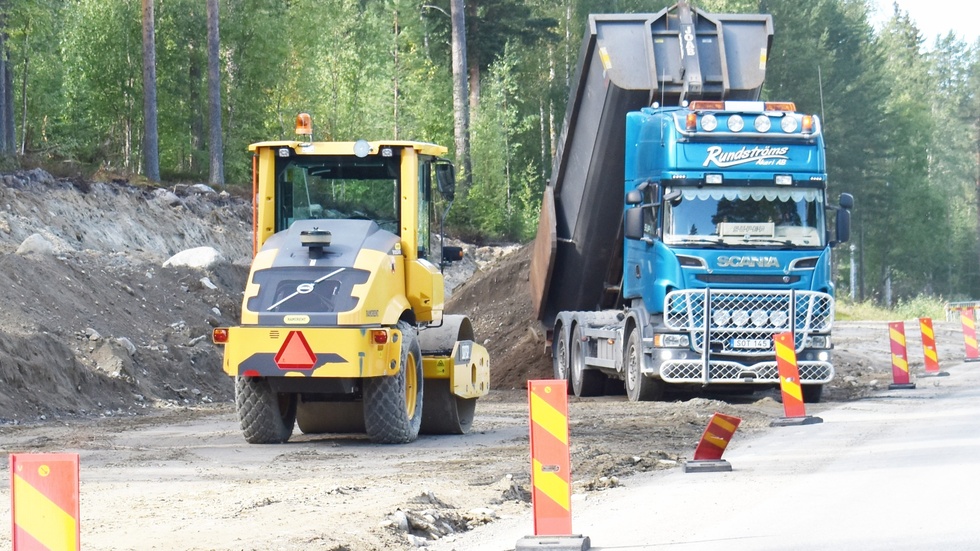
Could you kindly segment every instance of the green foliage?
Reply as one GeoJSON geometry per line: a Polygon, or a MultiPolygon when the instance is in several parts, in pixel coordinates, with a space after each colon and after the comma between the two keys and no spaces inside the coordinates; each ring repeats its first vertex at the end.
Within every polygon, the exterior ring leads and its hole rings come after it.
{"type": "MultiPolygon", "coordinates": [[[[820,115],[826,140],[831,203],[844,191],[855,195],[852,242],[857,248],[857,297],[882,302],[887,284],[898,302],[922,295],[980,296],[980,249],[977,181],[980,177],[980,41],[969,45],[949,35],[927,45],[909,17],[898,9],[880,30],[870,26],[867,0],[701,0],[694,6],[710,13],[772,13],[775,32],[763,95],[765,99],[795,101],[800,110],[820,115]]],[[[220,0],[225,180],[247,188],[250,180],[250,142],[292,138],[295,114],[310,111],[317,140],[415,139],[453,146],[453,118],[449,0],[220,0]]],[[[489,0],[467,4],[468,57],[474,86],[471,130],[472,188],[460,189],[447,228],[452,235],[482,241],[532,239],[543,189],[547,186],[588,13],[659,12],[675,0],[489,0]]],[[[24,161],[70,160],[57,165],[122,173],[139,171],[142,143],[142,76],[139,2],[92,0],[8,0],[0,4],[5,44],[13,72],[18,145],[25,143],[24,161]]],[[[168,178],[205,180],[208,167],[206,39],[204,4],[201,0],[157,0],[157,71],[161,172],[168,178]]],[[[849,254],[835,253],[836,273],[849,276],[849,254]]]]}

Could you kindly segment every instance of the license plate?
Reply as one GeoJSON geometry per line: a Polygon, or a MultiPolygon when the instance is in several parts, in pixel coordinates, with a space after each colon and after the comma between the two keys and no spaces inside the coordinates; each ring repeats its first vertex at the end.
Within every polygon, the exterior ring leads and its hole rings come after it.
{"type": "Polygon", "coordinates": [[[737,338],[732,340],[732,347],[736,349],[768,349],[771,345],[771,341],[768,339],[753,339],[737,338]]]}

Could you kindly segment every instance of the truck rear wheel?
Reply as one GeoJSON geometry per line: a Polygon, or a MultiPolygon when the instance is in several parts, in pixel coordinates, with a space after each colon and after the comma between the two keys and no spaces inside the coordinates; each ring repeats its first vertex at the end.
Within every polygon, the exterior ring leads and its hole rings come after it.
{"type": "Polygon", "coordinates": [[[415,328],[404,322],[399,322],[398,327],[403,339],[398,373],[393,376],[372,377],[364,379],[363,402],[366,433],[371,440],[378,443],[407,443],[416,440],[420,429],[423,407],[423,378],[421,350],[415,328]]]}
{"type": "Polygon", "coordinates": [[[582,339],[580,326],[576,325],[572,333],[569,349],[571,385],[574,395],[579,397],[598,396],[603,394],[606,376],[598,371],[586,368],[584,349],[585,343],[582,339]]]}
{"type": "Polygon", "coordinates": [[[295,421],[297,399],[295,394],[275,392],[265,378],[237,376],[235,401],[243,435],[246,441],[253,444],[270,444],[286,442],[292,433],[295,421]]]}
{"type": "Polygon", "coordinates": [[[469,432],[475,414],[476,398],[465,399],[453,394],[448,379],[430,379],[424,381],[424,388],[425,404],[420,432],[427,434],[465,434],[469,432]]]}
{"type": "MultiPolygon", "coordinates": [[[[564,325],[557,330],[557,339],[555,342],[553,354],[553,370],[555,379],[568,381],[570,379],[569,372],[569,351],[569,333],[564,325]]],[[[573,389],[568,384],[568,393],[571,394],[573,389]]]]}
{"type": "Polygon", "coordinates": [[[643,360],[643,354],[640,334],[638,328],[632,327],[629,333],[624,359],[626,363],[626,374],[625,385],[628,398],[631,402],[660,400],[663,396],[665,385],[662,380],[644,376],[642,372],[643,360]]]}

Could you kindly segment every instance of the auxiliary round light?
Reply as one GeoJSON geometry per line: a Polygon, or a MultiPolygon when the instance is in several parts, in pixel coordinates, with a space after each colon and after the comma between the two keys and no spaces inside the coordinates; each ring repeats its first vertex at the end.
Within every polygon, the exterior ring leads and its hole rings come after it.
{"type": "Polygon", "coordinates": [[[735,132],[739,132],[743,130],[744,126],[744,122],[743,118],[739,115],[731,115],[728,120],[728,127],[730,131],[735,132]]]}
{"type": "Polygon", "coordinates": [[[737,327],[741,327],[745,326],[749,322],[750,316],[748,311],[744,310],[737,310],[733,312],[732,317],[734,323],[737,327]]]}
{"type": "Polygon", "coordinates": [[[788,320],[788,316],[785,312],[781,311],[775,311],[770,314],[770,320],[773,325],[778,328],[784,326],[788,320]]]}
{"type": "Polygon", "coordinates": [[[768,311],[760,310],[754,310],[751,315],[751,320],[753,324],[757,327],[762,327],[766,324],[769,319],[768,311]]]}
{"type": "Polygon", "coordinates": [[[717,128],[718,122],[716,116],[712,114],[705,114],[701,119],[701,126],[702,130],[709,132],[713,131],[717,128]]]}
{"type": "Polygon", "coordinates": [[[785,133],[793,133],[797,131],[798,127],[798,122],[796,118],[792,116],[784,116],[781,120],[780,125],[782,129],[785,133]]]}
{"type": "Polygon", "coordinates": [[[771,121],[769,117],[765,115],[760,115],[755,118],[754,127],[757,132],[763,133],[768,132],[771,128],[771,121]]]}
{"type": "Polygon", "coordinates": [[[723,327],[729,324],[731,317],[730,313],[726,310],[719,309],[713,311],[712,316],[712,320],[715,326],[719,327],[723,327]]]}

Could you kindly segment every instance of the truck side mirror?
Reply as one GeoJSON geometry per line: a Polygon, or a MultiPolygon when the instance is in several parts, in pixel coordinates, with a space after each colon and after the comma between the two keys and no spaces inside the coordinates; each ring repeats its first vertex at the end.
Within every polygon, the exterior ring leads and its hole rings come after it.
{"type": "Polygon", "coordinates": [[[463,251],[462,247],[456,246],[444,246],[442,249],[442,261],[446,264],[462,260],[463,256],[463,251]]]}
{"type": "Polygon", "coordinates": [[[837,211],[836,222],[836,243],[846,243],[849,239],[850,229],[850,212],[847,208],[843,208],[837,211]]]}
{"type": "Polygon", "coordinates": [[[853,208],[854,201],[852,195],[848,193],[842,193],[839,200],[839,204],[841,208],[849,210],[853,208]]]}
{"type": "Polygon", "coordinates": [[[435,165],[437,185],[438,189],[445,199],[452,201],[455,195],[455,190],[456,180],[454,166],[447,161],[441,162],[435,165]]]}
{"type": "Polygon", "coordinates": [[[644,236],[644,227],[643,213],[644,207],[638,206],[626,209],[624,217],[624,237],[631,239],[642,239],[644,236]]]}

